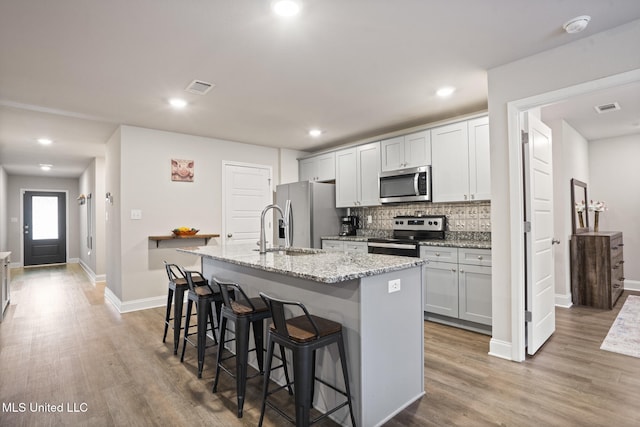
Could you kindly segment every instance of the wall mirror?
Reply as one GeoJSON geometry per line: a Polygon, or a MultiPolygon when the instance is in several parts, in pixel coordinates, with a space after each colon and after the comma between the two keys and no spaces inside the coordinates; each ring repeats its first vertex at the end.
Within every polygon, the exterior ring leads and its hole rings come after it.
{"type": "Polygon", "coordinates": [[[576,179],[571,179],[571,208],[570,212],[572,212],[572,228],[573,234],[577,234],[584,233],[589,231],[588,205],[587,190],[587,184],[576,179]]]}

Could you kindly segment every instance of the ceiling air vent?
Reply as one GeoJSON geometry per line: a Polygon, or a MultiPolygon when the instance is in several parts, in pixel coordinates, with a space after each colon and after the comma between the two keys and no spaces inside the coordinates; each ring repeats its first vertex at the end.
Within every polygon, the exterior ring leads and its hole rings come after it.
{"type": "Polygon", "coordinates": [[[204,81],[194,80],[184,89],[188,92],[196,94],[203,95],[210,91],[215,85],[211,83],[205,82],[204,81]]]}
{"type": "Polygon", "coordinates": [[[601,114],[607,112],[620,110],[620,107],[618,103],[614,102],[615,103],[610,103],[599,105],[594,107],[597,113],[601,114]]]}

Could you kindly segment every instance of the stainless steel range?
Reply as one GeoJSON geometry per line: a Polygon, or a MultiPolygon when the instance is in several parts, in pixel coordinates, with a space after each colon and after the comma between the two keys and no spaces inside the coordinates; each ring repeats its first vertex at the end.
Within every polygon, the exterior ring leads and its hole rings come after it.
{"type": "Polygon", "coordinates": [[[442,215],[422,215],[420,216],[402,216],[394,217],[393,234],[393,238],[389,239],[377,238],[372,238],[368,239],[368,252],[371,253],[406,256],[415,257],[419,257],[419,242],[426,240],[445,240],[446,216],[442,215]]]}

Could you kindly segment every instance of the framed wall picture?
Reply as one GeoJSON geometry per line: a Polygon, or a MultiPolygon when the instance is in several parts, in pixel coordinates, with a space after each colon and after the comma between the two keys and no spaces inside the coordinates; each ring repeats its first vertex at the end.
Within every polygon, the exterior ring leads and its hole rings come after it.
{"type": "Polygon", "coordinates": [[[194,176],[194,160],[171,159],[171,181],[188,182],[193,182],[194,176]]]}

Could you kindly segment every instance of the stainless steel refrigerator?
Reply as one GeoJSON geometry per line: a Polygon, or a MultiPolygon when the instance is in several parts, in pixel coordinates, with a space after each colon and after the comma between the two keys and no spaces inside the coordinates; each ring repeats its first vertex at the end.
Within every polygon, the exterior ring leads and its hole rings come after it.
{"type": "MultiPolygon", "coordinates": [[[[338,236],[340,224],[340,218],[344,213],[344,209],[336,209],[335,188],[334,184],[303,181],[276,186],[276,202],[284,211],[287,198],[291,201],[291,213],[289,224],[291,243],[292,247],[321,248],[321,236],[338,236]]],[[[277,223],[278,243],[281,247],[285,243],[283,221],[279,219],[277,223]]]]}

